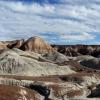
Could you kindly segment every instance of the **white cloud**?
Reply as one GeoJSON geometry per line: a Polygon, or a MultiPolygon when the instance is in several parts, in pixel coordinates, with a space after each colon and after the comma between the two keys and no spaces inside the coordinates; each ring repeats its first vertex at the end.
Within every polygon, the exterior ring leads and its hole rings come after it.
{"type": "Polygon", "coordinates": [[[29,12],[33,14],[36,13],[40,13],[49,12],[50,13],[54,11],[55,7],[51,5],[47,4],[45,4],[42,6],[39,4],[35,3],[28,5],[30,4],[23,4],[23,3],[19,1],[20,2],[6,2],[6,4],[5,5],[9,8],[14,11],[20,12],[24,12],[29,13],[29,12]]]}
{"type": "MultiPolygon", "coordinates": [[[[95,0],[94,1],[92,0],[91,1],[87,0],[81,1],[83,0],[65,0],[64,3],[56,4],[52,5],[47,3],[48,4],[41,5],[37,3],[27,4],[23,4],[22,2],[4,1],[0,1],[0,39],[4,39],[9,38],[7,39],[16,38],[25,38],[29,37],[33,35],[39,35],[43,36],[42,32],[43,33],[47,33],[47,37],[48,36],[48,32],[52,32],[52,34],[57,34],[58,37],[56,38],[67,40],[65,39],[76,41],[84,41],[91,40],[95,39],[95,34],[91,34],[91,32],[99,32],[100,30],[100,20],[99,22],[100,16],[100,6],[99,6],[93,1],[100,2],[95,0]],[[9,36],[5,38],[4,37],[4,36],[9,36]],[[74,33],[70,35],[69,33],[74,33]],[[79,33],[77,36],[76,33],[79,33]]],[[[51,41],[56,41],[55,37],[52,37],[51,41]]]]}
{"type": "Polygon", "coordinates": [[[85,32],[80,34],[75,33],[77,34],[65,34],[67,35],[63,34],[60,35],[62,39],[66,39],[71,41],[75,40],[82,41],[89,39],[90,40],[95,38],[95,36],[85,32]]]}

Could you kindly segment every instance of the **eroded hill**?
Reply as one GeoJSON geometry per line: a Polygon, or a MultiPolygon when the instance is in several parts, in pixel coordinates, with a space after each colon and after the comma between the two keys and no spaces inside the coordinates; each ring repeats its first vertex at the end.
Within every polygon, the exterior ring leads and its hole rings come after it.
{"type": "Polygon", "coordinates": [[[99,59],[100,51],[100,46],[90,45],[86,46],[88,45],[60,46],[56,46],[54,45],[50,46],[46,41],[39,37],[31,37],[30,39],[26,40],[5,41],[0,43],[0,91],[0,96],[1,100],[84,100],[82,99],[88,100],[92,98],[98,98],[98,100],[99,100],[100,94],[99,89],[100,91],[100,85],[99,87],[100,81],[100,73],[99,69],[100,65],[100,57],[99,59]]]}

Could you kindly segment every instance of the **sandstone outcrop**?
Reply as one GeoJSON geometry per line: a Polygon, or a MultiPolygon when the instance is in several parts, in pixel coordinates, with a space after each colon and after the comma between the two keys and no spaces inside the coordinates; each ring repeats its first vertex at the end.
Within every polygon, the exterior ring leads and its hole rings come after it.
{"type": "Polygon", "coordinates": [[[42,38],[38,37],[32,37],[30,38],[24,42],[24,43],[20,48],[21,50],[28,51],[33,51],[37,53],[43,53],[48,52],[53,49],[52,48],[52,47],[43,40],[42,38]]]}
{"type": "Polygon", "coordinates": [[[14,48],[19,48],[23,45],[24,41],[24,39],[19,40],[9,41],[7,47],[11,49],[14,48]]]}
{"type": "Polygon", "coordinates": [[[0,50],[2,50],[7,49],[7,45],[2,42],[0,42],[0,50]]]}

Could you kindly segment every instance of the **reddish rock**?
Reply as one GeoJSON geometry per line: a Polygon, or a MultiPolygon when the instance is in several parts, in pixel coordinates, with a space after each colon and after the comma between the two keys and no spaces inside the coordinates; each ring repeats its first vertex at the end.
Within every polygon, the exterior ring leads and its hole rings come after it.
{"type": "Polygon", "coordinates": [[[9,41],[7,47],[11,49],[14,48],[20,48],[24,42],[24,39],[20,40],[9,41]]]}
{"type": "Polygon", "coordinates": [[[6,43],[5,45],[3,42],[2,42],[0,42],[0,50],[7,49],[6,43]]]}
{"type": "Polygon", "coordinates": [[[42,38],[38,37],[32,37],[30,38],[26,41],[25,42],[21,47],[20,49],[22,50],[29,51],[33,51],[39,53],[43,53],[48,52],[53,49],[52,48],[52,47],[43,40],[42,38]]]}
{"type": "Polygon", "coordinates": [[[7,85],[0,85],[0,100],[41,100],[42,96],[41,96],[36,92],[33,90],[27,89],[22,87],[7,85]]]}

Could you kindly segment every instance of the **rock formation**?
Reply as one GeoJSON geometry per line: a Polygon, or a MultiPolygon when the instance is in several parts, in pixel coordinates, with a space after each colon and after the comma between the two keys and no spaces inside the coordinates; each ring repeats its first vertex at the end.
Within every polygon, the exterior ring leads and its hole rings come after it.
{"type": "Polygon", "coordinates": [[[100,55],[100,45],[52,45],[52,47],[53,47],[59,52],[67,56],[72,56],[72,57],[76,56],[85,55],[90,55],[95,57],[99,57],[100,55]]]}
{"type": "Polygon", "coordinates": [[[60,64],[64,62],[69,60],[66,56],[54,50],[53,51],[46,53],[43,55],[42,55],[46,60],[51,61],[55,63],[60,64]]]}
{"type": "Polygon", "coordinates": [[[84,66],[95,69],[100,69],[100,58],[89,57],[91,58],[82,59],[84,60],[80,61],[80,65],[81,64],[84,66]]]}
{"type": "Polygon", "coordinates": [[[30,76],[34,75],[37,76],[46,75],[50,75],[54,74],[53,75],[57,74],[59,75],[63,74],[74,73],[74,71],[73,71],[68,67],[64,66],[62,67],[56,64],[55,64],[48,62],[43,62],[38,59],[42,56],[40,54],[40,56],[37,54],[31,53],[26,51],[18,50],[17,48],[15,49],[10,50],[10,49],[3,51],[0,55],[0,73],[3,74],[9,74],[24,75],[32,75],[30,76]]]}
{"type": "Polygon", "coordinates": [[[53,49],[52,48],[52,47],[43,40],[42,38],[38,37],[32,37],[30,38],[24,42],[24,43],[20,48],[21,50],[28,51],[33,51],[39,53],[43,53],[48,52],[53,49]]]}
{"type": "Polygon", "coordinates": [[[0,42],[0,100],[81,100],[85,99],[86,100],[93,97],[95,98],[96,97],[100,98],[100,86],[97,84],[100,84],[100,57],[99,59],[100,53],[100,46],[92,45],[52,45],[52,47],[41,38],[39,37],[31,37],[30,39],[26,40],[19,40],[0,42]]]}
{"type": "Polygon", "coordinates": [[[37,92],[33,90],[29,90],[29,89],[17,86],[7,85],[0,85],[0,100],[43,100],[43,97],[37,93],[37,92]]]}
{"type": "Polygon", "coordinates": [[[2,42],[0,42],[0,50],[2,50],[7,49],[7,45],[2,42]]]}
{"type": "Polygon", "coordinates": [[[24,39],[20,40],[9,41],[7,47],[11,49],[14,48],[19,48],[23,45],[24,41],[24,39]]]}

